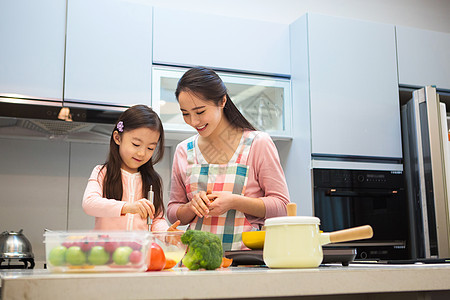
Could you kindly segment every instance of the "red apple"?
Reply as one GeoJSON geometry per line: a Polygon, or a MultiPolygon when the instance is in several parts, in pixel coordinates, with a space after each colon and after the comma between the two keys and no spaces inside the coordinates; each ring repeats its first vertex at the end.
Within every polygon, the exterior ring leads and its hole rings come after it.
{"type": "Polygon", "coordinates": [[[142,255],[141,251],[137,250],[133,250],[133,252],[131,253],[129,257],[129,261],[133,264],[137,264],[141,261],[142,257],[142,255]]]}
{"type": "Polygon", "coordinates": [[[104,248],[107,252],[112,253],[116,250],[115,249],[120,245],[116,242],[110,241],[106,242],[105,243],[104,248]]]}

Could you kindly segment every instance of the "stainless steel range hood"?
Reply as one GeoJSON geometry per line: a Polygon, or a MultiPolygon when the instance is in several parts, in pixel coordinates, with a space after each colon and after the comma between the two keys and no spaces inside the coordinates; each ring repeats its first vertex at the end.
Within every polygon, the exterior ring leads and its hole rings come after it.
{"type": "Polygon", "coordinates": [[[83,105],[75,106],[62,106],[61,102],[41,101],[27,101],[26,104],[20,101],[12,102],[11,99],[0,99],[0,137],[8,137],[42,139],[50,139],[70,141],[101,143],[108,143],[115,122],[119,116],[126,108],[94,105],[96,106],[83,105]]]}

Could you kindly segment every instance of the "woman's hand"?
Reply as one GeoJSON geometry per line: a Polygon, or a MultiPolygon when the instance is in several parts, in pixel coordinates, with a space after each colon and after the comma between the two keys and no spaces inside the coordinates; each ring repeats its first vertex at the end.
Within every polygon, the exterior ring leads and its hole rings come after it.
{"type": "Polygon", "coordinates": [[[138,214],[143,218],[143,219],[148,217],[149,215],[152,220],[154,218],[155,208],[153,204],[148,200],[144,198],[132,203],[126,203],[122,208],[121,214],[123,215],[127,213],[138,214]]]}
{"type": "Polygon", "coordinates": [[[231,194],[233,193],[221,192],[217,192],[209,194],[207,196],[210,202],[209,209],[209,215],[213,216],[217,216],[221,215],[225,213],[231,209],[234,209],[233,204],[235,199],[237,195],[231,194]]]}
{"type": "Polygon", "coordinates": [[[210,205],[210,201],[207,195],[207,192],[203,191],[200,191],[200,192],[194,195],[192,199],[188,204],[188,206],[195,214],[196,215],[201,218],[208,215],[209,214],[209,210],[208,206],[210,205]]]}

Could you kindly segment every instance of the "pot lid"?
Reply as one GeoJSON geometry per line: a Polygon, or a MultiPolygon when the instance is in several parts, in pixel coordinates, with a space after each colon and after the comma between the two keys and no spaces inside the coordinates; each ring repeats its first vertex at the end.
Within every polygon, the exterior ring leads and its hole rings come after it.
{"type": "Polygon", "coordinates": [[[284,225],[319,225],[320,223],[320,219],[316,217],[304,216],[286,216],[284,217],[278,217],[270,218],[265,220],[265,226],[284,225]]]}

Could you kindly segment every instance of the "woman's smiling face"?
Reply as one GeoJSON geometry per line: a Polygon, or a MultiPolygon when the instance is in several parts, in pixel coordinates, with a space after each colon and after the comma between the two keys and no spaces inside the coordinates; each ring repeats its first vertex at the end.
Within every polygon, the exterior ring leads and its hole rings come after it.
{"type": "Polygon", "coordinates": [[[178,100],[183,117],[185,122],[197,130],[202,137],[207,137],[217,130],[220,130],[221,121],[225,118],[223,114],[223,108],[225,104],[225,98],[222,105],[216,106],[214,102],[205,100],[196,95],[196,94],[189,91],[181,91],[178,97],[178,100]]]}
{"type": "Polygon", "coordinates": [[[157,145],[160,136],[159,132],[145,127],[128,131],[124,131],[120,136],[116,130],[114,133],[114,141],[119,147],[119,153],[122,161],[121,168],[131,173],[136,173],[139,167],[148,162],[151,158],[157,145]]]}

